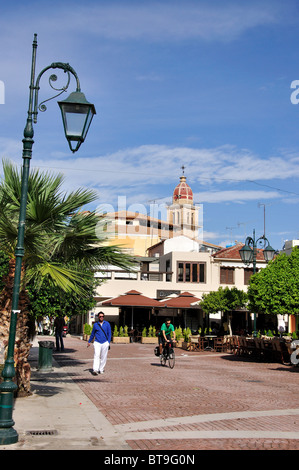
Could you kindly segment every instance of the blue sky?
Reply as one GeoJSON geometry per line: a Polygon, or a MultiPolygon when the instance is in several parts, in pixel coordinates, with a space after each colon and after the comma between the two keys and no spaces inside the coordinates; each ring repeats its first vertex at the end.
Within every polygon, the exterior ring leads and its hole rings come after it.
{"type": "MultiPolygon", "coordinates": [[[[169,202],[184,165],[187,181],[193,189],[195,202],[203,204],[204,239],[209,242],[224,245],[234,240],[243,241],[255,228],[257,237],[264,233],[264,209],[266,216],[266,235],[274,249],[281,249],[285,239],[299,239],[298,211],[299,201],[299,105],[291,102],[298,96],[290,84],[299,78],[298,44],[299,34],[299,6],[296,0],[180,1],[176,0],[146,1],[103,0],[35,2],[12,1],[0,5],[0,82],[4,87],[4,103],[0,105],[0,159],[7,158],[22,166],[22,138],[27,114],[32,42],[34,33],[38,34],[37,73],[53,62],[69,62],[77,72],[86,98],[95,104],[97,112],[85,142],[76,154],[71,154],[64,136],[58,105],[54,100],[49,102],[47,112],[38,114],[31,166],[65,174],[66,191],[82,186],[97,189],[99,196],[97,206],[109,203],[117,210],[119,197],[125,197],[128,210],[135,203],[149,208],[149,201],[169,202]]],[[[47,77],[42,77],[39,101],[52,97],[47,77]]],[[[76,89],[74,80],[68,91],[76,89]]],[[[65,77],[62,73],[59,83],[63,84],[65,77]]]]}

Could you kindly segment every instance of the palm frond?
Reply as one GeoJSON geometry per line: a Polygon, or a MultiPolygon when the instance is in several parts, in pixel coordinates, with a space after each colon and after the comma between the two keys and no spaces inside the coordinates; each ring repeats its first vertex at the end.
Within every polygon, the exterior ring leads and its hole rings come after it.
{"type": "MultiPolygon", "coordinates": [[[[123,253],[119,246],[108,246],[102,227],[104,220],[93,211],[84,211],[83,208],[97,199],[97,193],[92,190],[80,188],[68,194],[62,192],[63,174],[54,175],[34,169],[29,174],[24,243],[25,252],[24,261],[26,268],[26,280],[34,278],[41,282],[45,278],[50,279],[53,284],[66,291],[83,292],[87,268],[93,273],[99,266],[115,265],[125,269],[131,269],[133,263],[131,257],[123,253]],[[74,268],[68,268],[73,262],[74,268]]],[[[18,231],[18,223],[21,193],[21,173],[11,162],[3,161],[4,178],[0,181],[0,248],[13,257],[18,231]]]]}
{"type": "Polygon", "coordinates": [[[32,268],[28,267],[26,270],[26,283],[31,281],[31,280],[35,281],[36,285],[41,285],[44,280],[46,279],[55,286],[63,291],[68,293],[73,292],[84,296],[85,292],[84,288],[86,279],[88,278],[83,271],[76,271],[73,269],[68,268],[58,263],[51,263],[44,261],[37,264],[32,268]]]}

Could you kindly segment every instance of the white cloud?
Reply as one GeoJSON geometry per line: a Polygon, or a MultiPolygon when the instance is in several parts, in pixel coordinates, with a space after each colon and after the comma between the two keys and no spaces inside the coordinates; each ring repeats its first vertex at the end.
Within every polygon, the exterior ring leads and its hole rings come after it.
{"type": "Polygon", "coordinates": [[[202,203],[223,203],[232,202],[241,204],[249,201],[264,200],[280,198],[281,196],[278,192],[272,191],[262,191],[238,190],[228,191],[225,190],[221,191],[213,191],[201,192],[194,194],[194,198],[202,203]]]}
{"type": "Polygon", "coordinates": [[[139,4],[129,2],[125,5],[119,3],[113,6],[101,4],[92,7],[88,4],[68,13],[69,19],[67,27],[78,30],[87,29],[86,21],[88,17],[88,30],[98,36],[113,39],[148,39],[152,41],[170,40],[200,39],[211,41],[216,40],[225,41],[234,39],[247,30],[261,25],[274,23],[280,20],[277,6],[259,3],[257,9],[255,2],[243,5],[231,3],[209,5],[197,2],[185,2],[180,5],[171,3],[151,2],[139,4]]]}
{"type": "MultiPolygon", "coordinates": [[[[20,163],[21,160],[22,152],[22,144],[21,140],[16,140],[3,137],[0,137],[0,160],[6,159],[16,161],[17,161],[18,158],[20,163]]],[[[1,164],[0,167],[1,169],[1,164]]]]}
{"type": "Polygon", "coordinates": [[[38,28],[44,35],[55,30],[67,37],[70,32],[78,34],[87,31],[95,36],[115,40],[142,39],[152,41],[198,39],[208,41],[228,41],[236,38],[246,31],[254,27],[280,22],[282,15],[282,10],[278,2],[252,2],[241,5],[235,2],[215,3],[211,4],[195,1],[188,1],[178,4],[157,1],[139,2],[120,2],[94,2],[88,1],[83,4],[75,4],[70,8],[66,5],[61,4],[58,13],[52,5],[43,5],[42,10],[34,7],[34,3],[25,6],[21,4],[10,14],[2,12],[1,30],[5,32],[12,20],[17,21],[22,19],[25,30],[30,30],[38,24],[38,28]]]}
{"type": "MultiPolygon", "coordinates": [[[[118,196],[125,195],[129,203],[137,202],[145,204],[156,197],[157,203],[171,202],[172,191],[179,181],[182,164],[186,167],[185,174],[194,194],[194,202],[199,203],[228,203],[232,202],[241,204],[245,202],[284,198],[288,201],[293,199],[286,198],[286,194],[275,188],[271,188],[271,179],[284,180],[293,177],[299,176],[299,167],[295,155],[262,158],[246,150],[239,150],[231,146],[224,146],[216,148],[206,149],[182,147],[174,147],[163,145],[145,145],[137,147],[123,149],[113,153],[100,156],[83,158],[77,156],[65,157],[63,151],[57,155],[53,154],[47,162],[35,155],[30,167],[38,167],[44,170],[64,173],[66,178],[65,185],[69,190],[79,186],[94,188],[99,192],[101,201],[109,202],[116,201],[118,196]],[[248,187],[252,183],[262,186],[256,190],[248,187]],[[233,184],[237,188],[227,188],[233,184]]],[[[21,160],[21,143],[13,140],[0,138],[0,158],[10,158],[20,166],[21,160]]]]}

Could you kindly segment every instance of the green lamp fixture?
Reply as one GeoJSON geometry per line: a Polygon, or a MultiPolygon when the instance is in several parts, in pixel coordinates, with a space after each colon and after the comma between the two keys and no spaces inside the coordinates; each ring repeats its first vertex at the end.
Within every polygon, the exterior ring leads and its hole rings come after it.
{"type": "Polygon", "coordinates": [[[66,100],[58,102],[61,111],[65,135],[69,145],[70,149],[73,153],[77,151],[82,143],[85,139],[93,117],[96,113],[94,105],[88,102],[84,94],[77,90],[76,92],[72,92],[66,100]]]}

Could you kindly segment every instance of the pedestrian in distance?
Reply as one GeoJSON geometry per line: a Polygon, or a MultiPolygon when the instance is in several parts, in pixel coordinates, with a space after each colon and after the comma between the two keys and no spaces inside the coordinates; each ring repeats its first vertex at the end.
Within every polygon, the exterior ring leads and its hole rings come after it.
{"type": "Polygon", "coordinates": [[[65,325],[65,322],[63,317],[56,317],[54,321],[54,325],[56,342],[56,351],[64,351],[63,333],[63,329],[65,325]]]}
{"type": "Polygon", "coordinates": [[[105,367],[107,361],[108,351],[110,347],[111,337],[111,327],[109,322],[104,320],[104,313],[100,311],[98,317],[99,317],[98,321],[94,323],[91,335],[87,344],[88,348],[93,340],[94,350],[93,369],[92,374],[94,375],[103,374],[105,367]]]}

